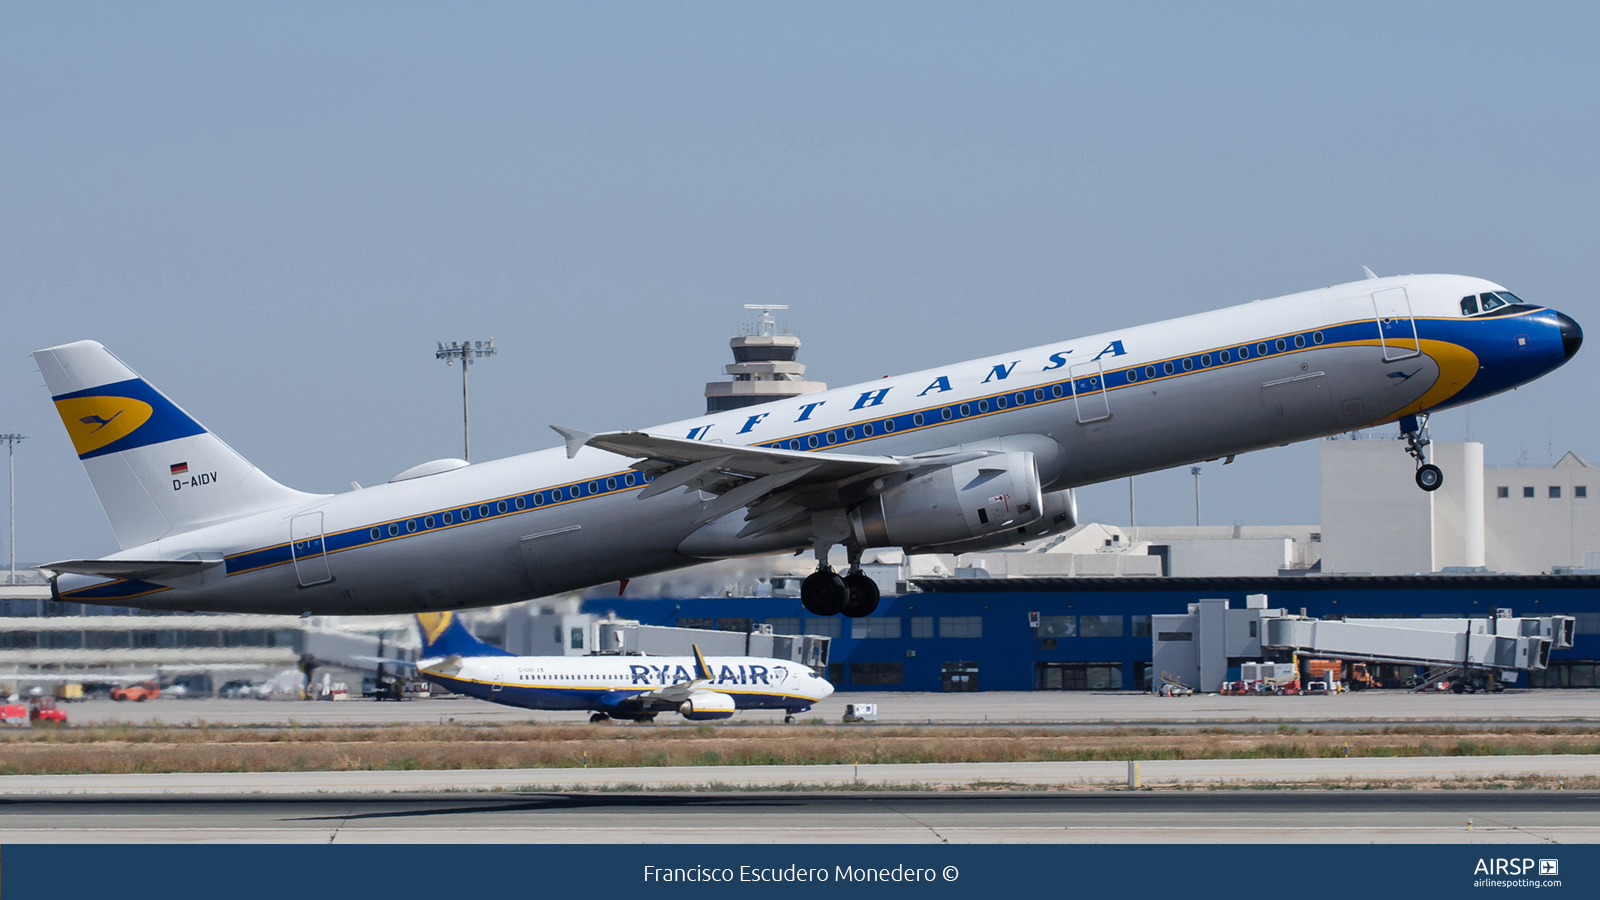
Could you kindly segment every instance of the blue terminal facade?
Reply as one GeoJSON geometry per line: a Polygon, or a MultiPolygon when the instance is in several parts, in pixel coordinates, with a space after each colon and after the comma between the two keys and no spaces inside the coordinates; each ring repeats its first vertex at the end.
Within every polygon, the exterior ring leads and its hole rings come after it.
{"type": "MultiPolygon", "coordinates": [[[[742,631],[764,622],[780,633],[812,633],[833,636],[828,676],[839,691],[1148,690],[1151,678],[1150,615],[1181,614],[1201,598],[1225,598],[1242,608],[1247,594],[1267,593],[1269,606],[1323,618],[1395,618],[1492,616],[1496,608],[1509,608],[1517,615],[1574,615],[1578,620],[1573,648],[1552,653],[1551,666],[1520,687],[1600,687],[1600,576],[1435,575],[1431,576],[1327,576],[1243,578],[1118,578],[942,579],[917,581],[920,592],[884,598],[875,614],[862,620],[810,616],[796,598],[592,599],[584,603],[584,612],[615,614],[649,624],[742,631]]],[[[1413,668],[1383,666],[1379,678],[1398,687],[1413,668]]]]}

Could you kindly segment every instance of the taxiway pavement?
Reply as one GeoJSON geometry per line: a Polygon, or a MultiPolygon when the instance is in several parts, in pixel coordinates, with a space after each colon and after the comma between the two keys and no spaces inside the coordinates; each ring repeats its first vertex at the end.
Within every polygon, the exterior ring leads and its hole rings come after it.
{"type": "MultiPolygon", "coordinates": [[[[607,789],[772,788],[866,786],[876,787],[1106,785],[1126,784],[1129,764],[1119,761],[1049,761],[906,764],[634,767],[114,774],[0,776],[0,798],[44,795],[142,796],[191,795],[349,794],[403,792],[607,789]]],[[[1600,755],[1526,755],[1518,756],[1391,757],[1257,759],[1147,760],[1139,764],[1144,785],[1265,785],[1328,782],[1371,783],[1491,779],[1600,777],[1600,755]]]]}
{"type": "Polygon", "coordinates": [[[255,843],[789,843],[1197,843],[1566,843],[1600,841],[1600,792],[1318,791],[1284,793],[1243,791],[1052,793],[782,793],[356,795],[102,798],[42,797],[0,799],[0,843],[250,842],[255,843]]]}

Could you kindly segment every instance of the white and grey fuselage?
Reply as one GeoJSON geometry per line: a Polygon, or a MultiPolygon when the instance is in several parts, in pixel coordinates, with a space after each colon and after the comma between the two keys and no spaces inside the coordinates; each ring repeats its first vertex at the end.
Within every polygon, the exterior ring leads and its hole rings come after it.
{"type": "MultiPolygon", "coordinates": [[[[61,412],[69,427],[124,549],[106,560],[62,563],[58,595],[79,602],[199,610],[334,614],[393,613],[501,604],[723,558],[789,551],[825,543],[934,545],[960,533],[907,525],[907,494],[890,510],[891,491],[941,465],[1028,465],[1038,480],[1033,502],[1060,508],[1055,491],[1391,422],[1508,390],[1551,371],[1569,359],[1582,335],[1568,316],[1523,302],[1483,279],[1431,274],[1370,280],[1079,338],[597,439],[568,430],[568,446],[470,465],[441,462],[435,472],[343,494],[308,496],[273,483],[202,428],[161,423],[162,400],[143,396],[151,421],[103,448],[77,430],[115,417],[129,379],[73,360],[99,346],[83,342],[36,353],[61,412]],[[694,465],[706,474],[652,496],[647,480],[680,477],[694,465]]],[[[1041,534],[1039,508],[1006,523],[1041,534]]]]}

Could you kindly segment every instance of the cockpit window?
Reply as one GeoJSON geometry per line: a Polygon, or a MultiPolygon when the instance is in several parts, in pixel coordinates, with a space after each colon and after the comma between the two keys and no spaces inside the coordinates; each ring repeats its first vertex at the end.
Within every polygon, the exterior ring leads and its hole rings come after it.
{"type": "Polygon", "coordinates": [[[1481,295],[1481,311],[1486,312],[1509,305],[1507,301],[1502,299],[1496,293],[1485,293],[1481,295]]]}
{"type": "Polygon", "coordinates": [[[1463,298],[1460,302],[1461,313],[1465,316],[1475,315],[1478,311],[1477,299],[1476,295],[1470,295],[1463,298]]]}
{"type": "Polygon", "coordinates": [[[1500,291],[1496,293],[1502,300],[1509,304],[1520,305],[1524,305],[1525,302],[1512,293],[1505,291],[1500,291]]]}

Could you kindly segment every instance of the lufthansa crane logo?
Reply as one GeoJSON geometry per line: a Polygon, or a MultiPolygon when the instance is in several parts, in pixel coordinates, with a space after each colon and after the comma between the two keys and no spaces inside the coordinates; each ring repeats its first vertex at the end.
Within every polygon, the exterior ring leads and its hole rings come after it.
{"type": "Polygon", "coordinates": [[[114,420],[121,415],[123,411],[119,410],[109,419],[105,419],[98,415],[94,415],[82,417],[78,420],[85,425],[95,425],[94,430],[88,433],[93,434],[110,424],[114,420]]]}
{"type": "Polygon", "coordinates": [[[81,456],[111,444],[131,434],[145,424],[155,412],[151,404],[133,398],[112,396],[90,396],[55,401],[76,452],[81,456]]]}

